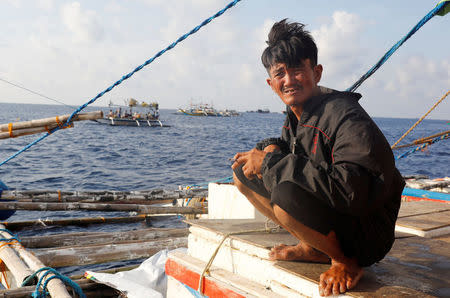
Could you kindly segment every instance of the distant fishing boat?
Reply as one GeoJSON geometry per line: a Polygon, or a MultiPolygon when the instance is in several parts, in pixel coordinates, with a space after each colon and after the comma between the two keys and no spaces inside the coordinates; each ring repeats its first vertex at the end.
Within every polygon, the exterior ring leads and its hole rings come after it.
{"type": "Polygon", "coordinates": [[[110,101],[110,108],[109,112],[105,117],[93,120],[96,122],[113,126],[132,126],[136,127],[140,126],[149,127],[169,127],[169,125],[164,124],[159,118],[159,104],[155,102],[147,103],[143,101],[140,105],[135,99],[131,98],[126,101],[128,108],[126,106],[122,111],[122,106],[119,106],[114,112],[112,108],[114,105],[110,101]],[[133,113],[133,107],[137,108],[133,113]]]}
{"type": "Polygon", "coordinates": [[[190,107],[185,109],[181,108],[178,109],[178,114],[193,116],[214,116],[218,117],[223,116],[221,117],[239,116],[240,114],[235,110],[230,110],[226,109],[221,111],[215,109],[212,105],[204,104],[191,104],[190,107]]]}
{"type": "Polygon", "coordinates": [[[178,109],[178,112],[185,115],[194,116],[220,116],[219,112],[211,105],[205,104],[191,104],[190,107],[185,109],[181,108],[178,109]]]}
{"type": "Polygon", "coordinates": [[[270,113],[270,110],[268,109],[257,109],[256,111],[250,110],[252,111],[246,111],[250,113],[256,113],[254,112],[259,113],[270,113]]]}
{"type": "Polygon", "coordinates": [[[220,116],[227,117],[235,116],[239,116],[241,114],[235,110],[231,110],[225,109],[226,110],[219,111],[220,116]]]}

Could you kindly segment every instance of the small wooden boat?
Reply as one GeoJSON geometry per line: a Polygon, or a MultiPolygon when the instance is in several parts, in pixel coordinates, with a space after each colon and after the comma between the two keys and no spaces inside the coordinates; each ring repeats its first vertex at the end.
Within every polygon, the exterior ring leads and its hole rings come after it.
{"type": "Polygon", "coordinates": [[[127,118],[107,117],[106,118],[102,118],[94,120],[95,121],[102,124],[105,124],[113,126],[130,126],[159,127],[171,127],[168,125],[164,124],[161,120],[157,119],[152,119],[138,118],[134,119],[131,117],[127,118]]]}
{"type": "Polygon", "coordinates": [[[113,112],[112,107],[114,106],[110,101],[110,110],[106,117],[93,120],[96,122],[113,126],[133,126],[137,127],[141,126],[146,127],[169,127],[169,125],[164,124],[159,118],[159,104],[155,102],[150,103],[142,102],[140,105],[135,99],[131,98],[126,101],[129,111],[126,107],[122,110],[121,106],[113,112]],[[132,107],[137,107],[146,108],[146,110],[137,110],[133,113],[132,107]]]}
{"type": "Polygon", "coordinates": [[[178,109],[178,114],[193,116],[209,116],[224,117],[239,116],[239,113],[235,110],[227,110],[229,109],[221,110],[217,110],[210,105],[206,104],[197,104],[195,105],[191,104],[190,107],[185,109],[181,108],[178,109]]]}

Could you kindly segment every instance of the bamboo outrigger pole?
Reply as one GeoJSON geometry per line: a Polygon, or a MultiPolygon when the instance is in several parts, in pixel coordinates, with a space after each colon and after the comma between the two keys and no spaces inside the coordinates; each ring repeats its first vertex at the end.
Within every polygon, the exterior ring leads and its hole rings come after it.
{"type": "Polygon", "coordinates": [[[124,211],[128,212],[133,211],[144,214],[206,214],[208,209],[200,207],[165,207],[145,205],[127,204],[121,204],[77,203],[44,203],[22,202],[13,202],[0,202],[0,210],[23,210],[46,211],[82,210],[99,211],[124,211]]]}
{"type": "Polygon", "coordinates": [[[46,202],[56,201],[65,202],[74,202],[86,200],[99,201],[97,202],[108,201],[143,200],[152,200],[156,201],[173,199],[192,198],[197,197],[202,198],[208,196],[208,189],[169,190],[157,189],[152,190],[132,191],[111,191],[107,190],[95,191],[83,191],[37,190],[19,190],[3,190],[1,199],[23,201],[46,202]]]}
{"type": "MultiPolygon", "coordinates": [[[[4,124],[0,124],[0,139],[3,139],[45,132],[49,132],[58,126],[62,127],[71,115],[65,115],[41,119],[19,122],[4,124]]],[[[90,112],[78,114],[73,117],[71,121],[95,120],[103,117],[103,111],[96,111],[94,112],[90,112]]]]}
{"type": "Polygon", "coordinates": [[[438,137],[445,135],[449,135],[450,134],[450,130],[449,130],[439,133],[426,137],[417,139],[408,144],[403,145],[399,145],[392,148],[393,150],[402,148],[414,146],[426,143],[430,143],[434,140],[432,139],[438,137]]]}
{"type": "MultiPolygon", "coordinates": [[[[33,272],[46,266],[32,253],[27,251],[22,245],[18,244],[18,245],[11,246],[25,263],[33,272]]],[[[72,298],[67,291],[65,286],[60,279],[51,279],[48,284],[48,289],[50,293],[51,297],[72,298]]],[[[12,236],[5,232],[0,232],[0,235],[5,238],[11,238],[12,236]]],[[[0,225],[0,229],[5,229],[5,225],[0,225]]],[[[54,274],[49,274],[45,279],[49,278],[54,274]]],[[[37,275],[40,277],[43,274],[41,273],[37,275]]]]}

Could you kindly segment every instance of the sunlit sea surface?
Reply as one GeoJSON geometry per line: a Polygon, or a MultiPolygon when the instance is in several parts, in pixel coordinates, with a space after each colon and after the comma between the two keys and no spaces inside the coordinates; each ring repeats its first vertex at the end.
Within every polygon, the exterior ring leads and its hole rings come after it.
{"type": "MultiPolygon", "coordinates": [[[[160,189],[176,189],[180,186],[196,184],[207,185],[207,182],[231,176],[230,159],[236,152],[250,150],[260,139],[279,136],[285,116],[281,112],[264,114],[246,112],[236,117],[198,117],[177,115],[175,110],[161,110],[161,119],[171,127],[113,127],[90,121],[76,122],[73,128],[58,131],[9,162],[0,167],[0,178],[10,189],[31,190],[43,189],[54,190],[113,190],[122,191],[160,189]]],[[[418,152],[397,161],[397,166],[403,175],[421,174],[434,178],[450,176],[450,140],[444,140],[433,145],[423,152],[418,152]]],[[[74,108],[57,105],[33,105],[0,103],[0,124],[71,114],[74,108]]],[[[374,118],[376,122],[391,145],[418,119],[382,118],[374,118]]],[[[415,139],[427,136],[450,129],[449,118],[445,120],[425,120],[401,143],[407,143],[415,139]]],[[[2,161],[40,136],[32,135],[17,138],[0,140],[0,157],[2,161]]],[[[50,217],[86,216],[87,212],[41,212],[19,211],[8,220],[12,221],[50,217]]],[[[155,227],[176,227],[184,225],[175,217],[152,223],[155,227]]],[[[22,231],[20,235],[32,235],[36,233],[36,229],[22,231]]],[[[83,229],[78,227],[65,227],[62,231],[69,232],[83,229]]],[[[411,148],[393,152],[397,155],[411,148]]],[[[88,107],[86,112],[101,109],[88,107]]],[[[115,231],[126,227],[116,225],[115,231]]],[[[101,215],[91,212],[89,216],[101,215]]],[[[56,232],[52,231],[40,231],[46,233],[56,232]]]]}
{"type": "MultiPolygon", "coordinates": [[[[123,191],[162,188],[172,189],[182,186],[207,182],[232,175],[229,159],[237,152],[251,149],[262,138],[279,136],[285,116],[281,112],[265,114],[261,113],[244,113],[236,117],[199,117],[176,115],[174,110],[161,110],[161,120],[172,127],[113,127],[90,121],[76,122],[74,128],[56,132],[6,164],[0,167],[0,179],[9,187],[15,189],[106,190],[119,190],[123,191]]],[[[425,151],[416,153],[397,161],[397,166],[402,174],[422,174],[435,178],[448,176],[450,171],[450,142],[445,140],[433,145],[425,151]]],[[[71,113],[73,109],[67,106],[45,105],[0,104],[0,124],[49,117],[71,113]]],[[[374,118],[376,122],[384,133],[391,145],[418,119],[374,118]]],[[[447,120],[424,120],[402,143],[450,129],[447,120]]],[[[38,134],[16,138],[0,140],[0,157],[2,161],[38,137],[38,134]]],[[[94,107],[87,110],[99,110],[94,107]]]]}

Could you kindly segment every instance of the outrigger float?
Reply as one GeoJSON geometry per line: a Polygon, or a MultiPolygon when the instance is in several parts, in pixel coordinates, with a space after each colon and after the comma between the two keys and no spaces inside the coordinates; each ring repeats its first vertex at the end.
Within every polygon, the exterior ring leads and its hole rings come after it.
{"type": "Polygon", "coordinates": [[[74,126],[73,122],[76,121],[90,120],[94,120],[99,119],[103,117],[103,111],[97,111],[93,112],[81,113],[76,115],[71,119],[71,123],[65,126],[66,122],[71,115],[65,115],[46,118],[34,120],[10,123],[0,125],[0,139],[13,138],[28,135],[41,133],[46,132],[50,134],[56,128],[70,128],[74,126]]]}
{"type": "Polygon", "coordinates": [[[35,211],[53,211],[51,218],[39,218],[35,220],[0,222],[0,229],[2,245],[0,249],[0,258],[2,262],[0,280],[4,288],[0,292],[0,297],[30,297],[30,295],[43,295],[47,290],[51,297],[72,297],[74,291],[81,297],[116,297],[126,294],[108,286],[94,282],[94,278],[86,279],[83,274],[95,264],[96,273],[112,273],[136,269],[141,261],[162,250],[186,247],[188,230],[183,226],[176,228],[159,228],[151,227],[153,223],[157,223],[159,218],[177,215],[191,216],[207,213],[206,204],[201,202],[206,190],[157,190],[124,192],[104,191],[83,192],[38,190],[34,191],[4,190],[1,195],[0,210],[5,211],[14,210],[17,214],[20,210],[35,211]],[[70,276],[62,276],[60,270],[75,272],[70,276]],[[29,235],[32,230],[32,236],[18,236],[22,234],[29,235]],[[104,216],[105,213],[112,213],[112,216],[104,216]],[[68,230],[79,230],[67,234],[68,230]],[[85,217],[90,212],[95,215],[85,217]],[[66,211],[58,215],[57,211],[66,211]],[[68,211],[74,213],[68,217],[68,211]]]}

